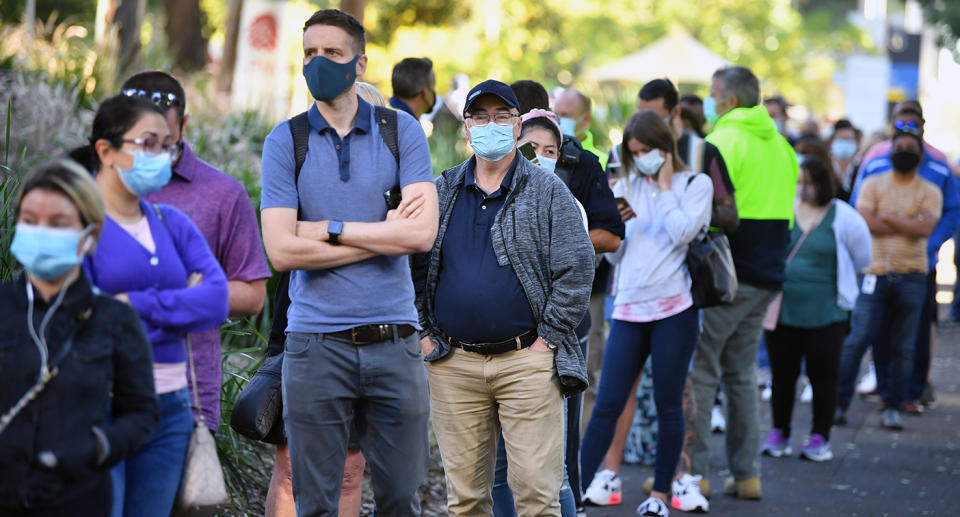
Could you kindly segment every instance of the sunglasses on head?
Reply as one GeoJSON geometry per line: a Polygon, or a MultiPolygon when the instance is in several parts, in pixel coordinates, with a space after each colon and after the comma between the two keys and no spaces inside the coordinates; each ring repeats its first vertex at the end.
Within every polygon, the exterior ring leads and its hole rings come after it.
{"type": "Polygon", "coordinates": [[[121,90],[121,94],[131,97],[135,97],[147,100],[159,106],[167,108],[174,106],[181,106],[181,99],[175,94],[166,92],[154,91],[150,91],[133,88],[121,90]]]}
{"type": "Polygon", "coordinates": [[[920,125],[913,121],[895,121],[893,124],[894,128],[901,132],[909,133],[915,135],[920,136],[920,125]]]}

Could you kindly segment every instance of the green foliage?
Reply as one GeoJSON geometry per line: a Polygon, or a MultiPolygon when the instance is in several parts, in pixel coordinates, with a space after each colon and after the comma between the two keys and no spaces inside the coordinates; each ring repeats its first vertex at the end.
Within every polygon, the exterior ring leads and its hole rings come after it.
{"type": "Polygon", "coordinates": [[[371,28],[368,39],[372,43],[382,44],[389,43],[398,28],[419,25],[439,26],[454,23],[466,17],[469,13],[469,3],[463,2],[451,2],[447,0],[384,0],[376,2],[369,2],[365,16],[365,21],[371,28]]]}
{"type": "Polygon", "coordinates": [[[2,155],[3,162],[0,166],[0,282],[8,281],[13,277],[17,267],[16,259],[12,255],[9,250],[14,233],[15,224],[14,205],[22,176],[20,172],[9,167],[11,144],[11,103],[8,99],[6,107],[3,146],[2,155]]]}
{"type": "MultiPolygon", "coordinates": [[[[97,2],[89,0],[36,0],[36,19],[46,19],[53,15],[57,15],[62,18],[70,17],[85,21],[91,21],[95,18],[97,2]]],[[[21,21],[26,4],[26,0],[5,0],[0,3],[0,21],[17,23],[21,21]]]]}
{"type": "Polygon", "coordinates": [[[954,57],[955,61],[960,62],[960,47],[958,47],[958,39],[960,39],[960,3],[948,0],[918,0],[919,4],[923,6],[925,15],[931,23],[938,25],[939,31],[939,44],[943,47],[951,51],[954,57]]]}

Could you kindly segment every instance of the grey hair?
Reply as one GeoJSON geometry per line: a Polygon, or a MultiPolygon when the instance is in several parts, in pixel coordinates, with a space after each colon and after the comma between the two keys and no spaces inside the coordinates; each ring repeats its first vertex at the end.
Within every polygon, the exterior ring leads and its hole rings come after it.
{"type": "Polygon", "coordinates": [[[732,96],[737,98],[739,107],[746,108],[751,108],[758,105],[760,100],[759,82],[757,78],[748,68],[740,66],[733,66],[723,69],[723,85],[722,92],[725,99],[732,96]]]}

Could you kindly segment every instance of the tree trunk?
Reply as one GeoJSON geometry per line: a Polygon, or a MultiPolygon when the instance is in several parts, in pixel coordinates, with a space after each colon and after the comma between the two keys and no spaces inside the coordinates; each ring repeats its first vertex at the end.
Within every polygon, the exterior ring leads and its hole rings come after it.
{"type": "Polygon", "coordinates": [[[365,4],[365,0],[341,0],[341,10],[355,17],[362,25],[363,21],[364,10],[365,4]]]}
{"type": "Polygon", "coordinates": [[[132,71],[140,68],[140,35],[146,8],[146,0],[122,0],[115,12],[113,18],[113,23],[119,25],[120,51],[118,72],[118,80],[121,80],[132,71]]]}
{"type": "Polygon", "coordinates": [[[232,82],[236,62],[238,41],[243,4],[243,0],[230,0],[228,7],[224,45],[217,83],[217,89],[222,92],[231,92],[232,82]]]}
{"type": "Polygon", "coordinates": [[[167,18],[165,27],[165,31],[170,48],[174,55],[174,68],[185,71],[198,70],[205,66],[207,58],[207,42],[202,35],[202,14],[198,0],[167,0],[164,4],[167,18]]]}

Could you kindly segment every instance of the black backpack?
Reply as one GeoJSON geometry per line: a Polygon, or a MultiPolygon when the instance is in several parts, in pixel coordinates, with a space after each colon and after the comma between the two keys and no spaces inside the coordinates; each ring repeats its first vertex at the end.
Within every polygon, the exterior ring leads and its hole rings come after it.
{"type": "MultiPolygon", "coordinates": [[[[266,357],[258,370],[243,389],[234,404],[230,425],[238,433],[249,438],[267,443],[280,444],[286,441],[282,417],[281,375],[288,309],[290,304],[289,291],[290,272],[283,272],[280,277],[274,295],[272,326],[269,338],[266,357]]],[[[296,186],[307,153],[310,128],[306,111],[290,119],[289,125],[293,141],[295,161],[294,182],[296,186]]],[[[400,162],[399,155],[397,113],[387,108],[375,107],[375,114],[382,138],[392,153],[399,167],[400,162]]],[[[298,207],[298,219],[303,214],[298,207]]]]}
{"type": "Polygon", "coordinates": [[[579,158],[580,154],[583,149],[579,141],[568,136],[564,136],[561,146],[555,172],[569,188],[571,184],[573,173],[579,163],[579,158]]]}

